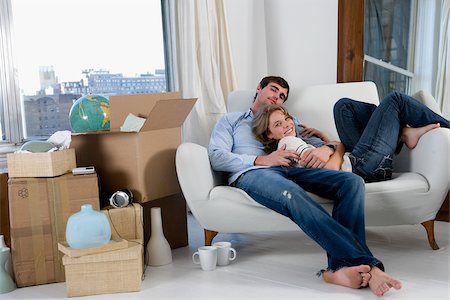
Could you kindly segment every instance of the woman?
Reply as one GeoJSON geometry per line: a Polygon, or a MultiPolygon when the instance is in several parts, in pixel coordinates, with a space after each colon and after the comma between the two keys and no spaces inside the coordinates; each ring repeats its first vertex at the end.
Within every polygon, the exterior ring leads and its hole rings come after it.
{"type": "MultiPolygon", "coordinates": [[[[330,139],[319,131],[314,131],[316,135],[315,141],[311,137],[307,137],[314,145],[308,143],[300,137],[300,128],[303,134],[306,131],[313,136],[311,128],[307,128],[300,125],[296,126],[293,118],[284,107],[277,105],[267,105],[260,110],[253,119],[252,130],[256,138],[263,143],[266,152],[268,153],[285,146],[285,150],[292,150],[300,154],[300,158],[304,160],[308,150],[313,149],[324,144],[335,150],[338,148],[343,148],[341,143],[337,141],[331,142],[330,139]]],[[[324,168],[333,169],[338,169],[346,171],[351,171],[351,165],[346,152],[342,157],[342,161],[339,161],[339,168],[333,167],[336,165],[333,160],[323,166],[324,168]]],[[[294,160],[291,166],[298,166],[298,161],[294,160]]]]}
{"type": "MultiPolygon", "coordinates": [[[[415,99],[401,93],[395,92],[386,97],[378,106],[345,98],[341,99],[335,104],[334,111],[335,121],[339,136],[347,152],[342,157],[339,165],[332,158],[318,166],[333,169],[339,169],[343,160],[347,161],[352,172],[360,176],[367,182],[387,180],[392,178],[392,161],[395,154],[399,152],[403,143],[412,150],[416,146],[421,136],[430,130],[440,127],[449,128],[449,121],[437,114],[415,99]]],[[[312,128],[304,128],[300,131],[294,120],[284,108],[270,105],[260,110],[253,120],[253,133],[264,145],[267,153],[277,149],[278,141],[287,136],[303,137],[308,144],[310,138],[316,139],[316,147],[326,145],[339,150],[342,144],[337,141],[331,141],[321,132],[312,128]]],[[[308,159],[302,157],[300,165],[310,167],[308,159]]]]}

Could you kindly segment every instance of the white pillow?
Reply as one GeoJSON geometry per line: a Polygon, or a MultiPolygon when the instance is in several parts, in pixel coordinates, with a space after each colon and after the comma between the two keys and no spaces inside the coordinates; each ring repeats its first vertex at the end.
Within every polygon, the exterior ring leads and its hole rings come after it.
{"type": "Polygon", "coordinates": [[[424,104],[436,113],[440,115],[442,115],[442,113],[440,109],[438,104],[432,95],[428,92],[424,90],[421,90],[412,95],[412,97],[418,100],[424,104]]]}

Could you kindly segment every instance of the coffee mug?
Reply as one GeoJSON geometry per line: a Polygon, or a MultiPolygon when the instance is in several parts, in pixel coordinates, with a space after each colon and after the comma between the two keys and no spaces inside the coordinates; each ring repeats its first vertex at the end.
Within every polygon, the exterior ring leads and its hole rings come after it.
{"type": "Polygon", "coordinates": [[[192,259],[195,264],[200,264],[202,269],[205,271],[211,271],[215,269],[217,264],[217,247],[213,246],[201,246],[203,247],[199,247],[197,252],[196,252],[192,255],[192,259]]]}
{"type": "Polygon", "coordinates": [[[231,248],[231,243],[229,242],[217,242],[212,245],[216,247],[217,247],[217,263],[219,266],[223,266],[228,265],[230,261],[234,260],[236,257],[236,250],[233,248],[231,248]]]}

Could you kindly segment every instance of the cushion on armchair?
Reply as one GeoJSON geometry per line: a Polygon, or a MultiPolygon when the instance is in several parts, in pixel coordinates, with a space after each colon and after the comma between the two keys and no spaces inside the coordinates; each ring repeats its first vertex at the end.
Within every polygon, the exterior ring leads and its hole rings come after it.
{"type": "Polygon", "coordinates": [[[424,104],[436,113],[442,115],[442,113],[440,109],[438,104],[433,96],[427,91],[423,90],[419,90],[419,91],[413,94],[412,97],[418,100],[424,104]]]}

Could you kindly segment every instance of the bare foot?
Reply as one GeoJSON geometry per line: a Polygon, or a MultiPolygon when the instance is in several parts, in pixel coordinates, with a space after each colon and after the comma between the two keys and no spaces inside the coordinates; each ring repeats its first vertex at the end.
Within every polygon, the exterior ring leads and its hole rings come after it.
{"type": "Polygon", "coordinates": [[[370,271],[370,266],[366,265],[358,265],[360,266],[345,267],[334,272],[326,271],[323,273],[323,277],[326,282],[343,286],[358,289],[358,288],[367,286],[368,282],[370,286],[370,284],[371,274],[367,273],[370,271]],[[362,274],[370,274],[368,276],[362,274]]]}
{"type": "Polygon", "coordinates": [[[402,130],[401,141],[405,143],[408,148],[411,149],[415,148],[421,136],[427,132],[433,129],[441,127],[439,123],[435,124],[430,124],[419,128],[405,127],[402,130]]]}
{"type": "Polygon", "coordinates": [[[367,287],[369,284],[369,282],[371,278],[371,274],[369,273],[361,273],[362,280],[361,285],[362,289],[363,287],[367,287]]]}
{"type": "Polygon", "coordinates": [[[401,282],[391,277],[387,274],[378,268],[377,267],[373,267],[371,271],[370,270],[371,277],[369,281],[369,286],[371,290],[374,294],[378,296],[382,296],[387,292],[388,292],[390,288],[393,288],[397,290],[401,289],[402,285],[401,282]]]}

